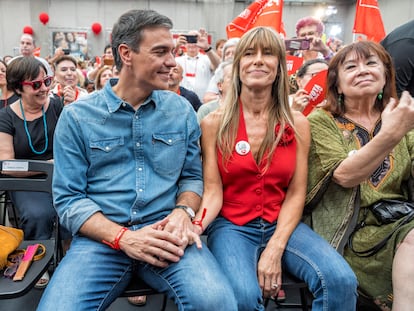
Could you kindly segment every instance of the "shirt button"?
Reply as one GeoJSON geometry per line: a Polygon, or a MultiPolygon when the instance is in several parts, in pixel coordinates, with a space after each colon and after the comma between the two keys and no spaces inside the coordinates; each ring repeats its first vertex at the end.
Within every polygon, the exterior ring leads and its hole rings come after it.
{"type": "Polygon", "coordinates": [[[139,119],[139,116],[137,115],[136,114],[135,119],[139,119]]]}
{"type": "Polygon", "coordinates": [[[170,143],[172,143],[172,140],[170,139],[167,141],[170,143]]]}
{"type": "Polygon", "coordinates": [[[255,190],[255,191],[257,195],[261,195],[262,194],[262,190],[259,188],[255,190]]]}
{"type": "Polygon", "coordinates": [[[143,189],[139,189],[139,192],[143,192],[143,189]]]}
{"type": "Polygon", "coordinates": [[[263,176],[259,174],[257,175],[256,176],[257,179],[261,179],[262,177],[263,176]]]}
{"type": "Polygon", "coordinates": [[[109,151],[111,148],[108,146],[106,146],[105,149],[107,151],[109,151]]]}
{"type": "Polygon", "coordinates": [[[256,210],[261,210],[261,205],[256,205],[256,210]]]}
{"type": "Polygon", "coordinates": [[[122,107],[126,107],[126,103],[122,103],[122,107]]]}
{"type": "Polygon", "coordinates": [[[136,215],[138,213],[135,211],[133,211],[133,215],[136,215]]]}
{"type": "Polygon", "coordinates": [[[136,147],[140,147],[140,143],[138,143],[140,142],[136,143],[136,147]]]}
{"type": "Polygon", "coordinates": [[[139,171],[142,171],[142,168],[138,168],[139,171]]]}

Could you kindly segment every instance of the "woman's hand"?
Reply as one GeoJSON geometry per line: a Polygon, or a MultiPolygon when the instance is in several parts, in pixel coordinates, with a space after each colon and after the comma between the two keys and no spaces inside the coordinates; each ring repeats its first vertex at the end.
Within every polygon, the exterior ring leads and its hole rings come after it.
{"type": "Polygon", "coordinates": [[[279,290],[281,288],[282,280],[281,258],[283,253],[276,251],[274,248],[266,247],[259,259],[258,266],[258,277],[259,285],[265,298],[270,298],[276,297],[279,290]]]}
{"type": "Polygon", "coordinates": [[[382,123],[381,128],[381,132],[387,133],[391,135],[398,141],[410,130],[414,129],[414,100],[408,92],[404,91],[398,103],[395,98],[391,98],[390,102],[386,105],[381,115],[382,123]]]}
{"type": "Polygon", "coordinates": [[[309,103],[310,97],[308,93],[304,90],[303,89],[299,89],[293,96],[292,109],[302,112],[309,103]]]}

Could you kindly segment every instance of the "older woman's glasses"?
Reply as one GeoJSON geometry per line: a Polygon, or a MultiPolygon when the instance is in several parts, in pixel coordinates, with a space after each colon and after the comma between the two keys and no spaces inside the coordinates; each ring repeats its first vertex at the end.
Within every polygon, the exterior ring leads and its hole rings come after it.
{"type": "Polygon", "coordinates": [[[20,84],[24,85],[28,85],[32,86],[33,90],[37,90],[41,88],[41,87],[43,83],[46,87],[49,87],[51,85],[52,81],[52,77],[47,77],[43,80],[29,81],[25,81],[20,84]]]}

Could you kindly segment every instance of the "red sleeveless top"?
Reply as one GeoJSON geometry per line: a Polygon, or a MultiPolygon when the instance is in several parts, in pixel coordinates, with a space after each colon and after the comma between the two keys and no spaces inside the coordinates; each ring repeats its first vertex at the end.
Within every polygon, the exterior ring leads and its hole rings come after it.
{"type": "MultiPolygon", "coordinates": [[[[277,220],[280,210],[286,194],[287,188],[294,174],[296,163],[296,141],[293,129],[288,124],[285,128],[281,139],[275,151],[269,168],[264,173],[264,169],[267,163],[266,156],[258,166],[250,150],[246,130],[242,106],[240,104],[240,117],[236,143],[232,154],[228,162],[223,165],[221,150],[218,150],[218,164],[223,186],[223,205],[221,211],[221,215],[230,221],[238,225],[243,225],[259,217],[271,223],[277,220]]],[[[280,128],[278,124],[275,129],[276,135],[280,128]]]]}

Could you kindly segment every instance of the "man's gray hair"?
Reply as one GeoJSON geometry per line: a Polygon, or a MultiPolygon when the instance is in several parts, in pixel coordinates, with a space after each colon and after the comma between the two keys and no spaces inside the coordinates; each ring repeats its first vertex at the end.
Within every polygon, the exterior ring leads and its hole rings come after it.
{"type": "Polygon", "coordinates": [[[126,44],[135,52],[139,52],[140,44],[143,38],[142,34],[145,29],[163,27],[171,30],[173,26],[171,19],[152,10],[130,10],[119,17],[119,18],[113,27],[112,34],[112,50],[116,68],[120,71],[122,67],[122,62],[117,48],[122,44],[126,44]]]}

